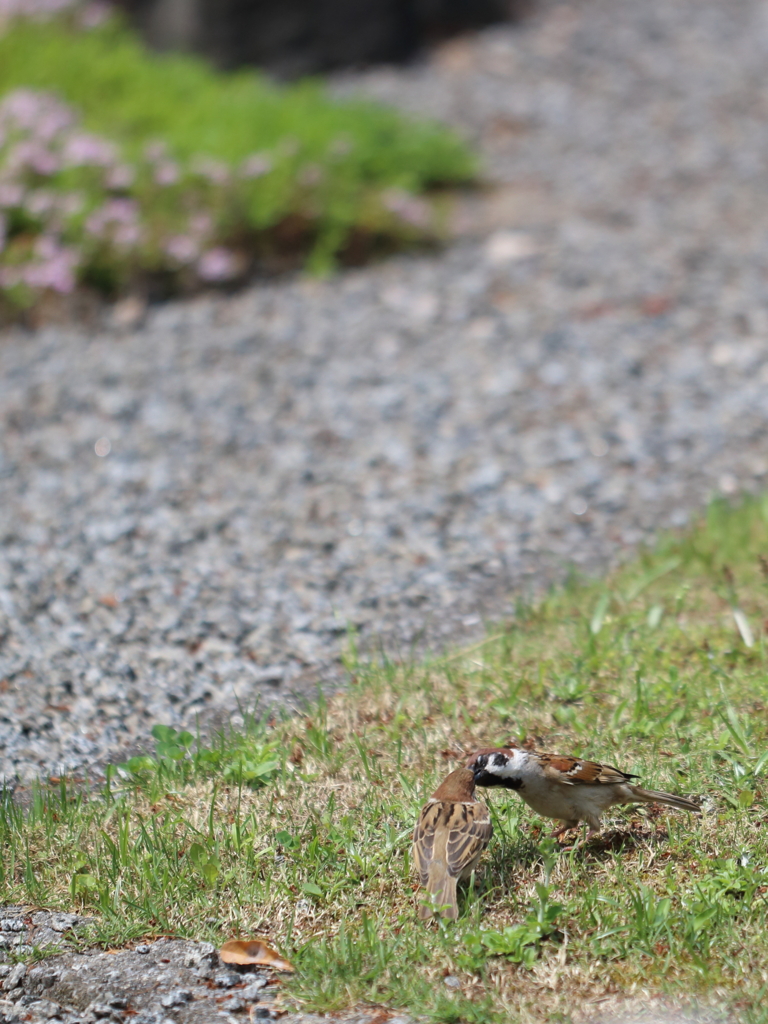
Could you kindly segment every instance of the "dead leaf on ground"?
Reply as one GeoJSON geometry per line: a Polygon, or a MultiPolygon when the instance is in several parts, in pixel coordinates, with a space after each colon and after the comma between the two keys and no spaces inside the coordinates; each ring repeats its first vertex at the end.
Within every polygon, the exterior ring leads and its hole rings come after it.
{"type": "Polygon", "coordinates": [[[267,966],[276,970],[295,972],[295,967],[287,960],[261,940],[231,940],[223,944],[219,952],[221,960],[225,963],[244,965],[258,965],[267,966]]]}

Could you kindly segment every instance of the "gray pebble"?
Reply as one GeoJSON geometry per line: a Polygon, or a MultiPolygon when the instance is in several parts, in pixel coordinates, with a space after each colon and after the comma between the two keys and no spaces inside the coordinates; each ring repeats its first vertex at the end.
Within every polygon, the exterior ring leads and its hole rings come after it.
{"type": "Polygon", "coordinates": [[[50,1020],[57,1017],[61,1009],[60,1005],[50,1000],[37,1000],[29,1004],[28,1008],[30,1012],[41,1018],[50,1020]]]}
{"type": "Polygon", "coordinates": [[[189,990],[183,989],[175,989],[163,996],[161,1000],[161,1005],[165,1008],[171,1008],[181,1006],[192,1000],[193,996],[189,990]]]}
{"type": "Polygon", "coordinates": [[[97,1019],[101,1019],[109,1017],[112,1015],[112,1007],[106,1003],[94,1002],[87,1008],[92,1016],[97,1019]]]}
{"type": "Polygon", "coordinates": [[[27,967],[25,963],[18,962],[11,970],[4,980],[2,988],[6,991],[14,990],[20,986],[27,973],[27,967]]]}
{"type": "Polygon", "coordinates": [[[214,984],[222,988],[230,988],[241,983],[243,979],[238,973],[226,971],[228,972],[218,972],[213,977],[214,984]]]}
{"type": "Polygon", "coordinates": [[[257,1000],[263,995],[263,991],[267,984],[267,980],[264,978],[259,978],[246,986],[240,993],[245,1000],[257,1000]]]}

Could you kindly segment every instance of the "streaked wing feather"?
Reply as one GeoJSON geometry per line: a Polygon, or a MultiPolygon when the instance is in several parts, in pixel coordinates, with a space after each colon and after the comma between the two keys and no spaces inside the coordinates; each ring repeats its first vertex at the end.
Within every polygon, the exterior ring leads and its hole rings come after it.
{"type": "Polygon", "coordinates": [[[453,875],[458,876],[480,856],[490,840],[493,830],[486,807],[479,802],[467,807],[462,808],[468,812],[463,815],[452,824],[446,846],[448,870],[453,875]]]}
{"type": "Polygon", "coordinates": [[[626,773],[612,766],[598,762],[582,760],[574,757],[563,755],[545,755],[539,755],[545,776],[556,782],[567,785],[592,785],[601,784],[614,785],[624,783],[638,776],[626,773]]]}
{"type": "Polygon", "coordinates": [[[440,804],[429,803],[422,810],[414,832],[413,845],[414,857],[419,876],[420,883],[425,886],[428,880],[429,864],[433,857],[435,837],[435,828],[440,817],[440,804]]]}

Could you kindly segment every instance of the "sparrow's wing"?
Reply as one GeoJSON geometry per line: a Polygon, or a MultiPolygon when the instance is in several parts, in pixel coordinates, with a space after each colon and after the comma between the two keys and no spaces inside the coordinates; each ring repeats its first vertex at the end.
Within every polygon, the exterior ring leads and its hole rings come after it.
{"type": "Polygon", "coordinates": [[[475,863],[490,840],[493,830],[487,806],[478,802],[447,805],[446,824],[447,831],[446,858],[450,874],[459,877],[462,872],[475,863]]]}
{"type": "Polygon", "coordinates": [[[587,761],[566,755],[539,754],[538,757],[545,776],[551,780],[561,784],[574,785],[597,785],[601,784],[614,785],[628,782],[637,776],[626,773],[609,765],[593,761],[587,761]]]}
{"type": "Polygon", "coordinates": [[[480,856],[492,836],[492,825],[487,807],[479,802],[430,801],[422,810],[415,829],[413,844],[414,858],[421,884],[427,885],[430,863],[437,852],[438,857],[444,856],[448,873],[456,878],[480,856]]]}
{"type": "Polygon", "coordinates": [[[425,887],[428,881],[429,865],[433,857],[434,852],[436,828],[440,820],[442,804],[436,801],[430,801],[422,809],[414,831],[413,846],[414,861],[418,872],[420,884],[425,887]]]}

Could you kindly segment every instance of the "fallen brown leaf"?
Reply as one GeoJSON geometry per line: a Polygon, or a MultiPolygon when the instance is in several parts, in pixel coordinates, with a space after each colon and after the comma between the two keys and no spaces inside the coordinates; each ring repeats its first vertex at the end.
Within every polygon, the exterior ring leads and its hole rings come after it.
{"type": "Polygon", "coordinates": [[[295,967],[287,960],[261,940],[230,940],[222,945],[219,954],[222,961],[226,963],[245,965],[250,964],[267,966],[277,970],[295,972],[295,967]]]}

